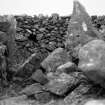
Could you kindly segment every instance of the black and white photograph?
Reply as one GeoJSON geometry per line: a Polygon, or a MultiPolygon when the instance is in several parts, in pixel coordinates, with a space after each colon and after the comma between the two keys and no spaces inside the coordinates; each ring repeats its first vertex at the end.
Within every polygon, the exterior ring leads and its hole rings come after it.
{"type": "Polygon", "coordinates": [[[105,1],[103,0],[0,0],[0,105],[105,105],[105,1]]]}

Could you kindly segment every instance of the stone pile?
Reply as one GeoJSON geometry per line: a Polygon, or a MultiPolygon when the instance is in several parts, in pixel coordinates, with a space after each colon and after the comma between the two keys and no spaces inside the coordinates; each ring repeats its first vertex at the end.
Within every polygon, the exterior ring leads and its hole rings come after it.
{"type": "Polygon", "coordinates": [[[51,18],[45,17],[41,15],[39,17],[35,16],[33,18],[29,16],[22,17],[16,16],[15,17],[9,16],[0,17],[0,55],[1,61],[0,66],[1,72],[0,70],[1,76],[1,86],[5,91],[4,95],[0,99],[0,105],[91,105],[92,102],[95,105],[104,105],[105,101],[104,99],[105,95],[104,91],[105,89],[104,80],[105,68],[104,64],[105,48],[105,44],[102,33],[95,28],[92,23],[90,17],[82,5],[78,1],[74,1],[74,5],[73,12],[70,20],[70,17],[67,18],[63,17],[60,18],[57,14],[53,14],[51,18]],[[73,58],[79,59],[76,62],[73,58]],[[16,19],[17,21],[17,29],[16,26],[16,19]],[[68,25],[68,30],[66,29],[68,25]]]}

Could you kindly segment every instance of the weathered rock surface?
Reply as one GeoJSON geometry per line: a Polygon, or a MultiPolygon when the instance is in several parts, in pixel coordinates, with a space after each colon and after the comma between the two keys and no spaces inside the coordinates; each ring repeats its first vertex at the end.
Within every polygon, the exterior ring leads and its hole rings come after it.
{"type": "Polygon", "coordinates": [[[58,73],[63,72],[68,73],[72,72],[77,71],[78,68],[77,67],[74,63],[69,61],[69,62],[66,63],[61,65],[57,68],[56,72],[60,72],[58,73]]]}
{"type": "MultiPolygon", "coordinates": [[[[38,53],[34,53],[32,54],[22,63],[15,65],[12,67],[12,72],[13,70],[16,74],[14,75],[18,77],[23,77],[27,79],[27,77],[31,76],[34,71],[34,74],[32,75],[34,75],[36,70],[40,68],[40,64],[42,60],[43,59],[39,57],[38,53]]],[[[38,73],[37,71],[36,73],[38,73]]],[[[40,73],[41,73],[41,72],[40,71],[40,73]]],[[[39,74],[39,76],[40,76],[40,75],[39,74]]],[[[44,77],[45,77],[45,76],[44,75],[44,77]]],[[[32,76],[32,78],[33,78],[33,77],[32,76]]],[[[34,78],[35,78],[36,77],[34,77],[34,78]]],[[[41,79],[41,78],[40,77],[40,79],[41,79]]],[[[38,79],[37,78],[37,80],[38,80],[38,79]]]]}
{"type": "Polygon", "coordinates": [[[35,84],[30,85],[26,87],[23,89],[21,89],[23,90],[18,93],[20,94],[24,94],[28,96],[33,95],[37,93],[43,92],[43,85],[42,87],[39,83],[35,83],[35,84]]]}
{"type": "Polygon", "coordinates": [[[93,86],[92,85],[86,84],[82,83],[84,84],[80,84],[80,86],[79,86],[73,91],[69,94],[68,93],[68,97],[67,95],[64,100],[65,104],[66,105],[83,105],[84,102],[88,100],[88,98],[86,94],[88,94],[89,89],[93,86]]]}
{"type": "Polygon", "coordinates": [[[29,105],[33,102],[31,100],[29,101],[25,95],[23,95],[21,96],[8,98],[1,101],[0,100],[0,105],[29,105]]]}
{"type": "Polygon", "coordinates": [[[47,103],[51,101],[52,100],[52,96],[51,93],[44,91],[43,92],[37,93],[34,95],[36,100],[40,102],[41,103],[47,103]]]}
{"type": "Polygon", "coordinates": [[[56,49],[45,59],[44,60],[41,64],[44,69],[48,72],[55,72],[58,66],[62,65],[63,64],[68,62],[69,60],[70,62],[70,58],[67,52],[62,48],[58,48],[56,49]]]}
{"type": "Polygon", "coordinates": [[[48,83],[48,81],[47,76],[42,72],[43,71],[39,69],[37,70],[32,74],[31,79],[36,81],[37,82],[44,85],[44,84],[48,83]]]}
{"type": "Polygon", "coordinates": [[[83,105],[105,105],[105,100],[104,99],[102,100],[96,99],[92,100],[93,99],[90,100],[83,105]]]}
{"type": "Polygon", "coordinates": [[[57,95],[62,96],[66,94],[64,93],[66,93],[74,88],[80,83],[80,79],[82,79],[82,76],[80,77],[79,73],[73,73],[69,74],[69,75],[65,73],[60,73],[62,74],[57,75],[59,74],[49,74],[50,76],[49,75],[49,80],[50,80],[48,84],[45,85],[45,86],[47,89],[48,90],[53,93],[57,95]]]}
{"type": "MultiPolygon", "coordinates": [[[[70,21],[68,27],[68,32],[67,39],[65,43],[65,44],[68,49],[72,49],[76,50],[73,48],[83,45],[93,39],[95,39],[101,37],[100,33],[93,27],[90,16],[88,14],[85,9],[78,1],[74,1],[73,13],[72,13],[70,21]]],[[[77,56],[77,54],[75,54],[73,55],[77,56]]],[[[79,52],[77,51],[76,51],[77,53],[79,52]]]]}
{"type": "Polygon", "coordinates": [[[79,63],[78,67],[81,69],[88,78],[96,83],[100,84],[101,86],[105,87],[105,82],[104,84],[105,80],[105,42],[102,40],[94,40],[87,43],[87,44],[82,47],[79,51],[79,63]]]}

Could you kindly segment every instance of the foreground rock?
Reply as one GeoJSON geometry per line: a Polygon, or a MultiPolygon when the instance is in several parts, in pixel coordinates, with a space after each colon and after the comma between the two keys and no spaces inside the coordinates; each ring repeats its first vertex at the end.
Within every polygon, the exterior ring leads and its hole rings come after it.
{"type": "MultiPolygon", "coordinates": [[[[38,71],[36,70],[40,68],[40,64],[43,58],[42,58],[37,54],[39,53],[34,53],[30,55],[23,63],[18,63],[20,64],[15,65],[11,68],[14,73],[15,71],[15,76],[18,77],[24,78],[27,79],[27,77],[30,77],[34,71],[35,74],[35,71],[38,71]]],[[[32,78],[35,77],[34,75],[32,78]]],[[[40,73],[41,75],[41,72],[40,73]]]]}
{"type": "Polygon", "coordinates": [[[1,101],[0,100],[0,105],[31,105],[29,104],[33,103],[30,99],[29,101],[25,95],[23,95],[21,96],[8,98],[1,101]]]}
{"type": "Polygon", "coordinates": [[[94,82],[99,84],[105,88],[105,42],[102,40],[94,40],[87,43],[87,44],[82,47],[79,51],[79,64],[78,66],[90,80],[94,81],[94,82]]]}
{"type": "Polygon", "coordinates": [[[52,99],[53,98],[51,93],[46,91],[41,92],[36,94],[34,94],[35,99],[40,103],[45,103],[43,104],[50,102],[52,99]]]}
{"type": "Polygon", "coordinates": [[[46,90],[48,90],[53,93],[60,96],[64,96],[67,92],[71,90],[72,92],[72,89],[76,87],[80,82],[80,81],[82,78],[82,76],[77,72],[73,73],[72,73],[68,75],[69,74],[64,73],[58,74],[60,75],[56,74],[58,75],[54,74],[49,74],[49,79],[50,79],[49,83],[44,86],[48,89],[46,90]]]}
{"type": "Polygon", "coordinates": [[[68,62],[69,60],[70,62],[70,58],[67,52],[62,48],[58,48],[56,49],[44,60],[41,64],[44,69],[48,72],[55,72],[58,66],[62,65],[63,64],[68,62]]]}
{"type": "Polygon", "coordinates": [[[45,88],[41,85],[37,83],[30,85],[25,88],[21,91],[20,90],[19,94],[23,94],[29,96],[33,96],[34,100],[36,100],[41,103],[46,103],[48,102],[52,99],[52,95],[49,91],[48,93],[45,88]]]}

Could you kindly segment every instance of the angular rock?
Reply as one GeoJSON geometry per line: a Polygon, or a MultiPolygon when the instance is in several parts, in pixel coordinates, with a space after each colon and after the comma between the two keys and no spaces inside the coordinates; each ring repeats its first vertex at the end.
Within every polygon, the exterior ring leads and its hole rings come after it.
{"type": "Polygon", "coordinates": [[[83,83],[81,84],[73,91],[69,94],[68,93],[68,97],[67,95],[64,100],[65,104],[66,105],[85,105],[83,104],[84,102],[85,104],[86,100],[87,102],[90,97],[88,97],[88,93],[89,89],[93,86],[89,84],[85,84],[83,83]]]}
{"type": "Polygon", "coordinates": [[[39,69],[37,70],[32,74],[31,79],[34,80],[39,83],[44,85],[44,84],[48,83],[48,80],[46,76],[42,71],[42,70],[39,69]]]}
{"type": "Polygon", "coordinates": [[[12,16],[0,16],[0,31],[3,31],[1,32],[0,33],[0,39],[3,44],[6,45],[8,53],[6,56],[8,56],[8,63],[9,61],[8,65],[9,67],[13,65],[11,64],[14,64],[15,59],[13,58],[15,57],[13,57],[16,50],[15,36],[16,32],[16,23],[17,25],[16,19],[12,16]]]}
{"type": "Polygon", "coordinates": [[[3,45],[1,41],[0,46],[0,76],[3,84],[1,85],[7,85],[8,84],[7,81],[7,70],[6,72],[7,68],[7,62],[6,55],[5,55],[7,52],[7,48],[4,44],[3,45]]]}
{"type": "Polygon", "coordinates": [[[68,27],[68,32],[67,39],[65,43],[66,47],[70,49],[72,46],[72,49],[77,46],[79,45],[83,45],[89,41],[93,39],[100,38],[101,35],[100,34],[93,26],[91,20],[90,16],[88,14],[85,9],[78,1],[74,1],[73,13],[72,13],[70,21],[68,27]]]}
{"type": "Polygon", "coordinates": [[[77,70],[77,66],[72,62],[68,61],[70,62],[64,63],[66,64],[61,65],[57,68],[56,72],[62,72],[69,73],[77,70]]]}
{"type": "Polygon", "coordinates": [[[90,80],[95,81],[93,82],[99,84],[105,88],[105,42],[102,40],[94,40],[92,41],[91,41],[86,44],[79,50],[79,55],[78,53],[79,57],[79,61],[78,68],[80,68],[83,72],[90,80]]]}
{"type": "Polygon", "coordinates": [[[26,87],[21,91],[20,90],[19,94],[24,94],[28,96],[33,95],[37,93],[43,92],[43,85],[42,87],[39,83],[35,83],[35,84],[30,85],[26,87]]]}
{"type": "Polygon", "coordinates": [[[32,74],[33,71],[36,71],[40,66],[41,59],[38,57],[38,54],[35,53],[31,54],[31,56],[28,57],[24,62],[24,63],[16,65],[13,66],[12,71],[16,72],[17,75],[20,75],[23,74],[24,75],[24,73],[27,73],[28,74],[29,73],[29,74],[32,74]],[[22,73],[23,72],[23,73],[22,73]],[[21,74],[20,73],[21,73],[21,74]]]}
{"type": "Polygon", "coordinates": [[[105,105],[105,100],[103,99],[99,99],[101,100],[97,99],[93,99],[92,101],[92,99],[88,101],[83,105],[105,105]]]}
{"type": "Polygon", "coordinates": [[[16,34],[15,36],[15,40],[18,41],[24,41],[28,40],[27,37],[26,37],[22,34],[16,34]]]}
{"type": "Polygon", "coordinates": [[[70,58],[67,52],[62,48],[58,48],[56,49],[44,60],[41,64],[44,69],[48,72],[55,72],[58,66],[59,66],[71,60],[70,59],[70,58]]]}
{"type": "Polygon", "coordinates": [[[52,97],[51,93],[44,91],[39,93],[38,93],[34,95],[36,100],[40,102],[41,103],[47,103],[51,101],[52,97]]]}
{"type": "Polygon", "coordinates": [[[75,87],[79,84],[80,80],[80,79],[81,78],[83,78],[78,75],[80,74],[78,73],[73,73],[69,75],[65,73],[60,73],[62,74],[57,75],[59,74],[55,75],[57,74],[49,74],[49,77],[48,75],[49,80],[50,80],[48,84],[45,84],[46,89],[55,94],[61,96],[65,95],[65,93],[66,93],[71,90],[73,90],[71,89],[75,87]],[[78,77],[78,76],[81,77],[79,78],[78,77]]]}
{"type": "Polygon", "coordinates": [[[15,39],[16,31],[16,27],[17,23],[15,18],[12,16],[7,16],[7,21],[10,25],[9,29],[8,27],[7,36],[7,42],[6,46],[7,44],[7,48],[9,51],[9,56],[10,64],[14,64],[15,58],[14,57],[14,53],[17,53],[15,52],[16,50],[16,46],[15,39]]]}

